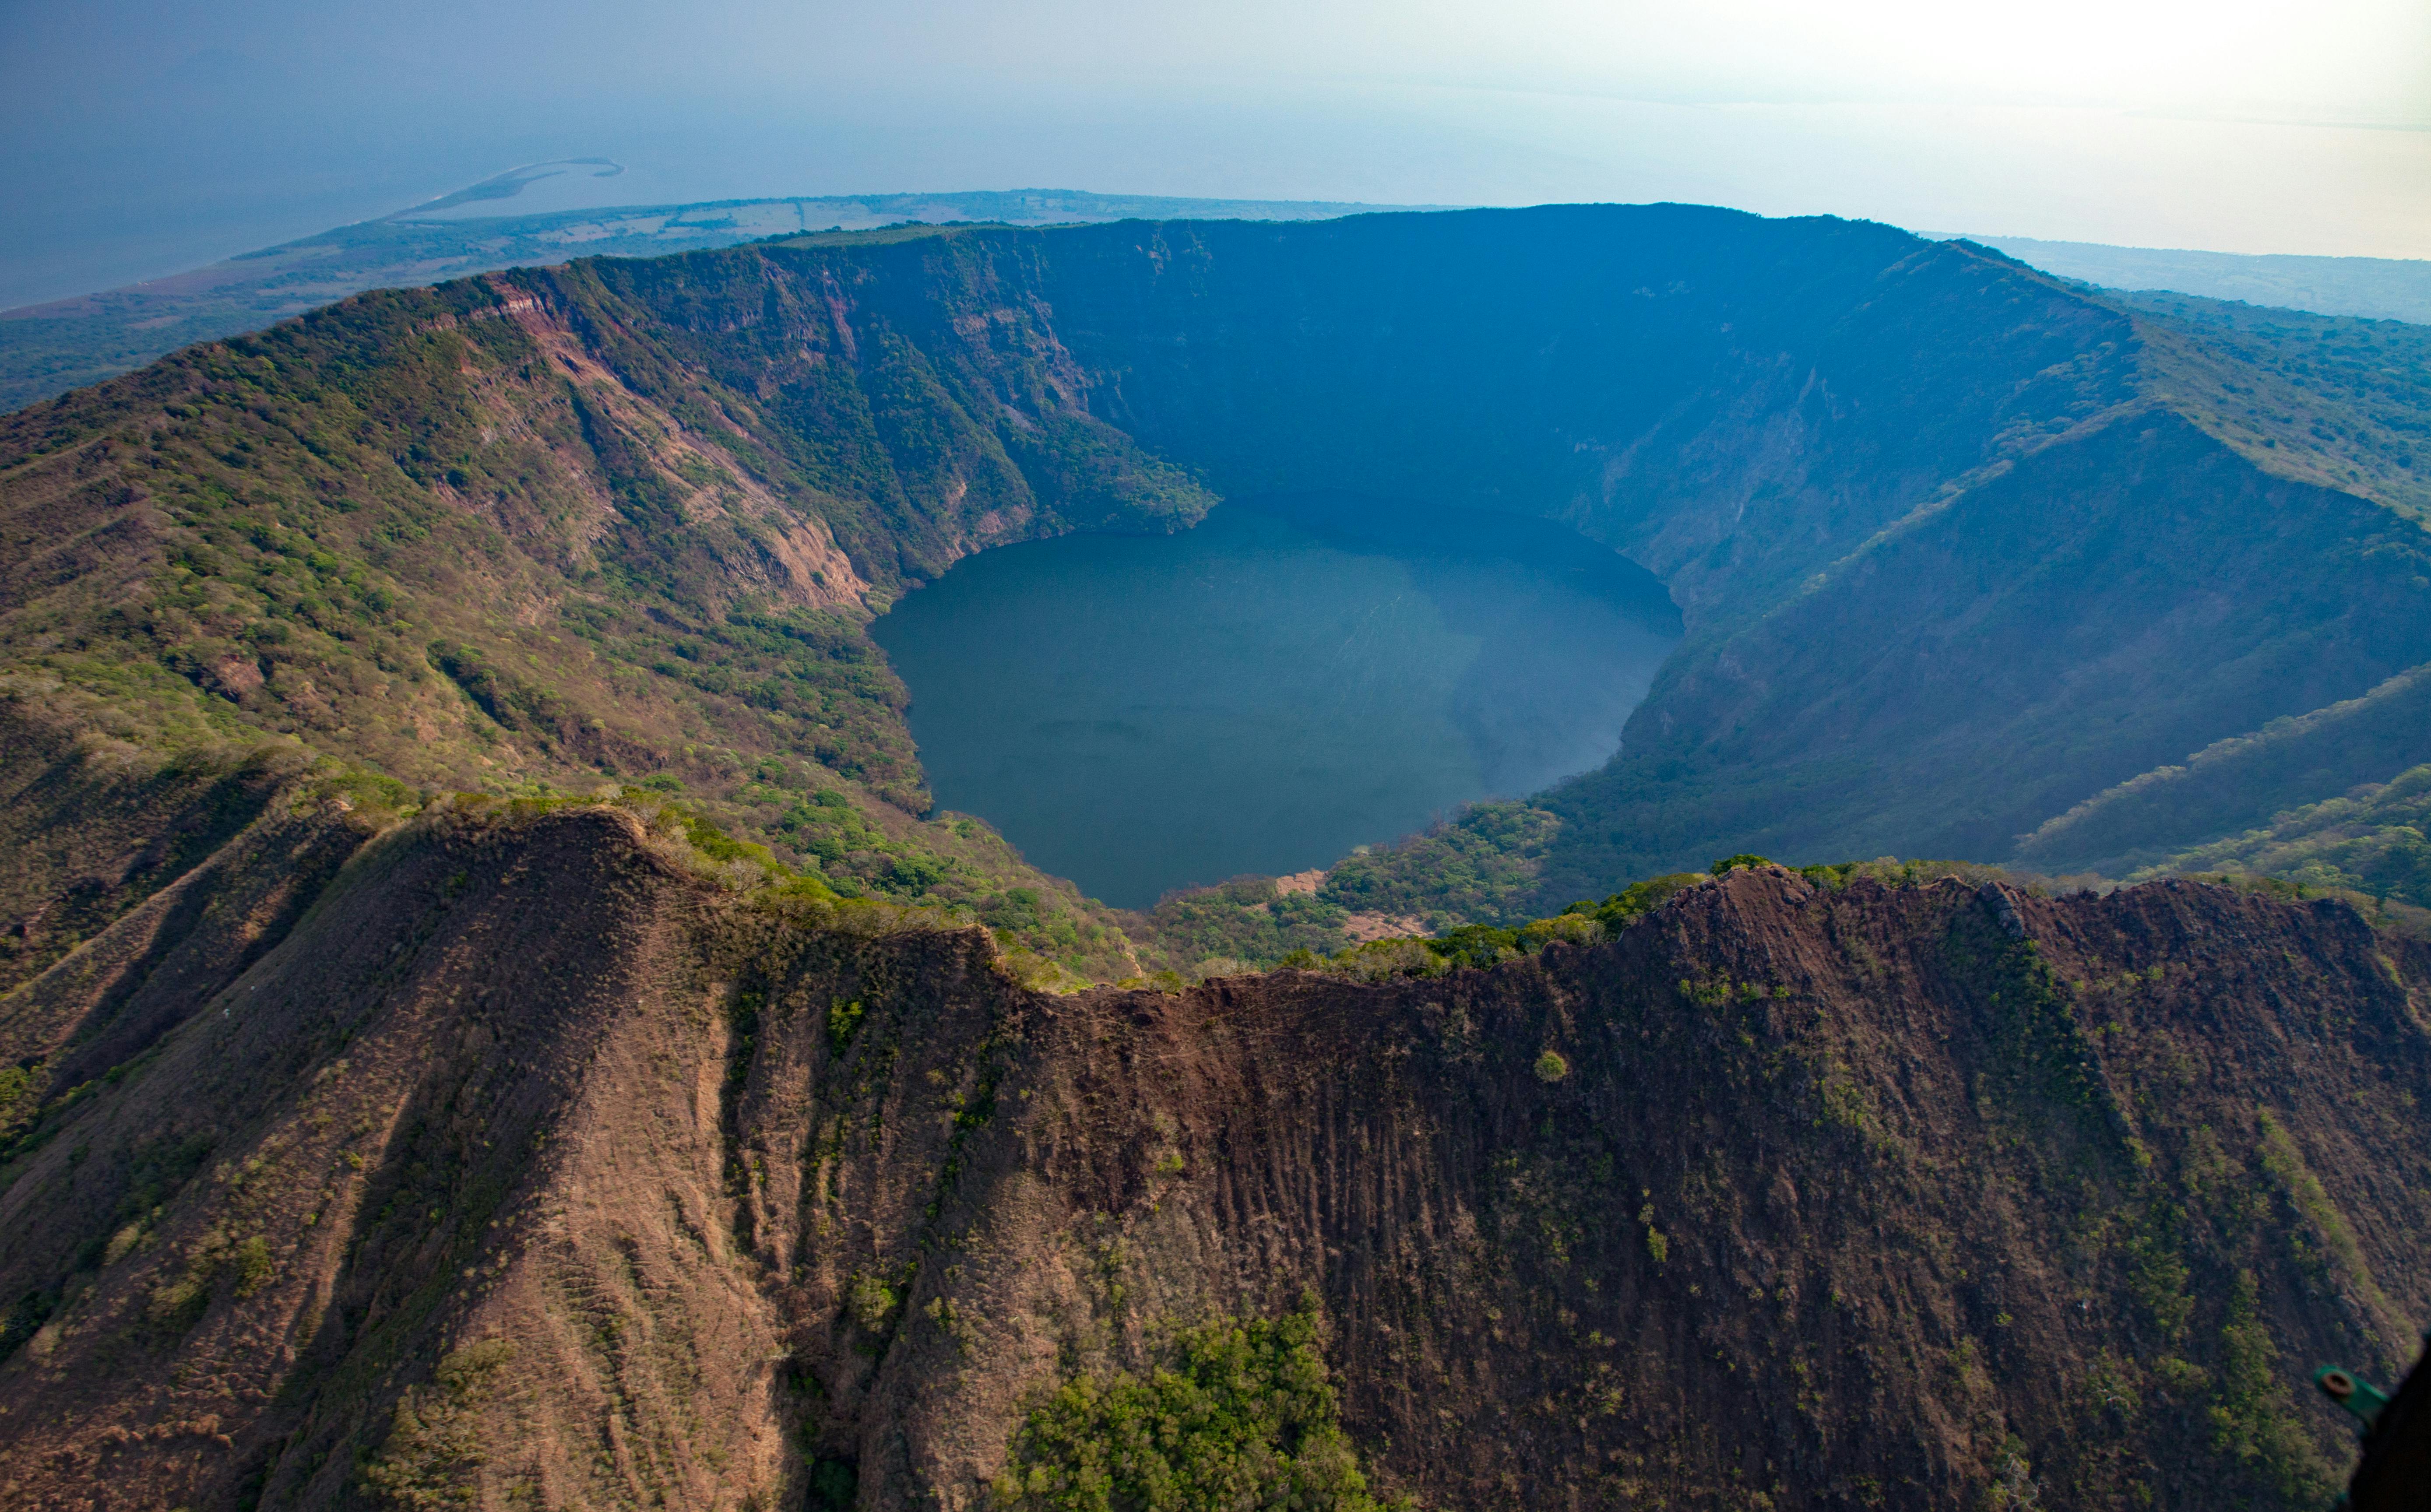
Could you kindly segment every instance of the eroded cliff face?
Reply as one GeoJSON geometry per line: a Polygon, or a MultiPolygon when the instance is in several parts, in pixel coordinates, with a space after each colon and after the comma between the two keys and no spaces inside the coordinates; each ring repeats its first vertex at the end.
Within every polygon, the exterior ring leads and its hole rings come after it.
{"type": "MultiPolygon", "coordinates": [[[[1074,1370],[1148,1365],[1173,1324],[1320,1302],[1349,1427],[1382,1482],[1434,1506],[1705,1504],[1972,1506],[2000,1485],[2070,1506],[2309,1505],[2345,1453],[2340,1429],[2296,1388],[2322,1358],[2393,1374],[2431,1308],[2430,958],[2337,904],[2290,905],[2182,882],[2055,900],[1957,885],[1819,892],[1787,872],[1740,872],[1685,894],[1610,943],[1383,986],[1290,971],[1167,994],[1035,995],[1006,981],[983,934],[908,930],[897,916],[724,895],[672,864],[631,814],[586,807],[522,819],[444,813],[362,843],[262,954],[225,947],[259,921],[234,854],[171,926],[138,909],[6,1000],[8,1057],[63,1069],[0,1182],[0,1297],[12,1306],[0,1378],[0,1494],[23,1507],[813,1505],[812,1463],[852,1467],[863,1507],[981,1506],[1030,1398],[1074,1370]]],[[[347,817],[282,802],[240,839],[347,817]]]]}

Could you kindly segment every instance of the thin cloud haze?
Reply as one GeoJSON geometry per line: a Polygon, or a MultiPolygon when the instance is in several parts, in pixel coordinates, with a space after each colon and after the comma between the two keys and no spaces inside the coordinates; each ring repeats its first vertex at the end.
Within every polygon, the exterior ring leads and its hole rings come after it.
{"type": "Polygon", "coordinates": [[[629,172],[580,191],[597,204],[809,193],[1047,186],[1151,193],[1476,204],[1585,199],[1715,201],[1771,213],[1834,212],[1926,227],[2229,250],[2406,257],[2431,256],[2431,9],[2410,0],[1967,7],[1879,0],[1831,8],[1752,0],[1703,6],[1251,4],[1194,8],[1076,1],[1059,4],[588,6],[19,5],[0,16],[0,122],[14,148],[0,165],[12,213],[0,232],[0,305],[146,277],[427,199],[522,162],[606,156],[629,172]]]}

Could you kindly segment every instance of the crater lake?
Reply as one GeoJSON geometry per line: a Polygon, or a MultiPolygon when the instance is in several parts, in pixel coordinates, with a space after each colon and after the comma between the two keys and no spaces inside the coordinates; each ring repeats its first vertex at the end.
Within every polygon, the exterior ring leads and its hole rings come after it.
{"type": "Polygon", "coordinates": [[[1680,617],[1659,580],[1607,547],[1547,520],[1332,495],[1299,495],[1231,501],[1190,530],[1167,536],[1072,535],[980,552],[902,600],[871,629],[911,691],[910,725],[939,807],[986,818],[1038,865],[1120,907],[1147,907],[1172,888],[1332,865],[1358,846],[1392,841],[1482,798],[1523,796],[1605,763],[1680,632],[1680,617]]]}

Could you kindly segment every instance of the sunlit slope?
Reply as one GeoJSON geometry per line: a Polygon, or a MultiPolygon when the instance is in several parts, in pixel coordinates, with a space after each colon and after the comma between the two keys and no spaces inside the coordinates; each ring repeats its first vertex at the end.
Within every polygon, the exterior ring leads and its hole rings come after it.
{"type": "Polygon", "coordinates": [[[899,714],[904,694],[861,627],[908,579],[1064,502],[1063,479],[1087,476],[1089,524],[1134,505],[1148,521],[1196,518],[1205,496],[1086,417],[1052,416],[1032,432],[1077,426],[1032,486],[1006,445],[880,337],[867,366],[815,393],[826,425],[790,431],[748,395],[705,383],[610,314],[580,270],[542,277],[549,301],[508,284],[365,296],[254,341],[197,348],[135,377],[10,417],[0,448],[0,500],[20,547],[0,568],[0,630],[24,701],[149,748],[288,736],[426,788],[513,792],[657,778],[677,781],[847,890],[973,904],[1095,972],[1131,969],[1120,935],[981,830],[916,822],[928,798],[899,714]]]}

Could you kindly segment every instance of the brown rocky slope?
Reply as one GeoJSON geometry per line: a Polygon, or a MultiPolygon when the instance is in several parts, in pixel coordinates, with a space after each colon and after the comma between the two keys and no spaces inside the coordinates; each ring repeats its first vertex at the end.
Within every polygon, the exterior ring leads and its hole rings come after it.
{"type": "Polygon", "coordinates": [[[620,808],[442,807],[377,835],[340,800],[292,789],[224,848],[176,908],[139,907],[0,1003],[0,1053],[57,1072],[0,1190],[0,1499],[22,1507],[821,1505],[847,1487],[864,1507],[983,1506],[1027,1401],[1067,1372],[1150,1361],[1174,1323],[1321,1302],[1347,1425],[1383,1486],[1436,1507],[1639,1505],[2225,1507],[2317,1505],[2347,1451],[2300,1372],[2331,1358],[2391,1377],[2431,1308],[2431,954],[2332,902],[2301,906],[2181,882],[2057,900],[1959,884],[1823,891],[1774,868],[1696,886],[1612,940],[1443,977],[1370,983],[1290,971],[1161,994],[1036,995],[1006,980],[982,932],[922,929],[909,914],[722,891],[682,865],[680,842],[620,808]],[[305,907],[264,902],[252,856],[276,842],[328,878],[305,907]]]}

